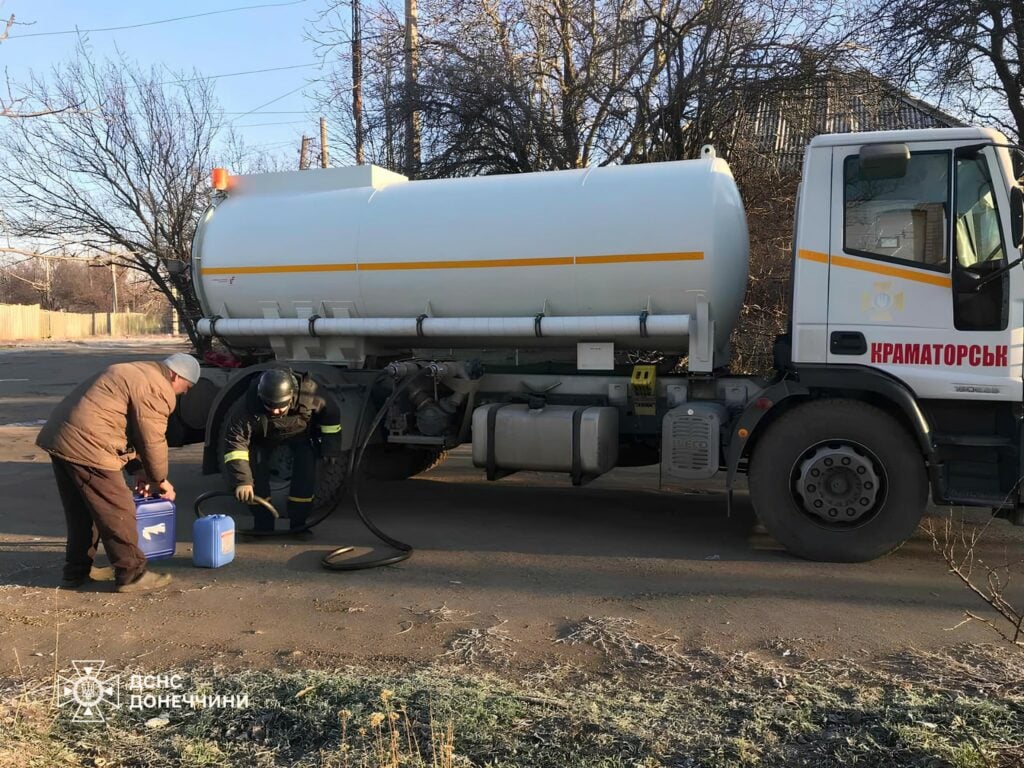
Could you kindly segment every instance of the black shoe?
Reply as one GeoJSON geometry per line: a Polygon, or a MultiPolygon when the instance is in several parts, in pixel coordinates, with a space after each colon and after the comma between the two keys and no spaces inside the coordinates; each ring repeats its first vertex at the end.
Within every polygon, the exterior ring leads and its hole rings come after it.
{"type": "Polygon", "coordinates": [[[60,589],[71,590],[78,589],[92,581],[90,577],[88,575],[73,578],[67,577],[63,577],[60,582],[59,587],[60,589]]]}
{"type": "Polygon", "coordinates": [[[87,575],[71,578],[67,577],[63,577],[60,584],[60,588],[65,589],[77,589],[90,583],[96,582],[113,581],[115,577],[113,568],[109,566],[105,567],[99,567],[93,566],[87,575]]]}

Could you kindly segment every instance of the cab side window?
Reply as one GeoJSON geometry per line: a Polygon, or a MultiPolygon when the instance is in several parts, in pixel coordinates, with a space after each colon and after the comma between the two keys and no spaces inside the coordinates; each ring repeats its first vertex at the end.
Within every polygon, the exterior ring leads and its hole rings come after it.
{"type": "Polygon", "coordinates": [[[911,154],[906,173],[902,178],[862,178],[858,156],[847,157],[844,162],[844,250],[852,254],[944,272],[949,270],[946,239],[950,186],[949,180],[950,152],[922,152],[911,154]]]}
{"type": "Polygon", "coordinates": [[[953,243],[955,248],[954,281],[954,325],[958,330],[973,331],[1003,330],[1007,326],[1009,299],[1009,275],[1003,271],[1007,258],[1002,236],[1002,230],[986,153],[968,149],[956,154],[955,213],[953,232],[953,243]]]}
{"type": "Polygon", "coordinates": [[[962,267],[970,267],[983,262],[1002,261],[1004,257],[999,217],[994,198],[994,191],[984,156],[957,160],[956,205],[957,209],[955,233],[957,262],[962,267]]]}

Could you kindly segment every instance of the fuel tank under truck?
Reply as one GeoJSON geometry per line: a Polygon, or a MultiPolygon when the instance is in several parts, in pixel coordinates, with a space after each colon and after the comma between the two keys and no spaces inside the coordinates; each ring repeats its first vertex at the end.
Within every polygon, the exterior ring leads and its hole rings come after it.
{"type": "Polygon", "coordinates": [[[238,347],[272,346],[278,357],[313,357],[352,365],[367,355],[410,349],[491,348],[545,349],[574,358],[578,341],[612,342],[618,347],[690,354],[695,340],[704,345],[705,370],[726,363],[728,337],[739,314],[747,281],[748,247],[745,213],[728,164],[707,147],[700,160],[416,182],[372,166],[229,177],[228,189],[206,213],[197,232],[193,253],[194,284],[207,318],[200,322],[200,332],[221,337],[238,347]]]}

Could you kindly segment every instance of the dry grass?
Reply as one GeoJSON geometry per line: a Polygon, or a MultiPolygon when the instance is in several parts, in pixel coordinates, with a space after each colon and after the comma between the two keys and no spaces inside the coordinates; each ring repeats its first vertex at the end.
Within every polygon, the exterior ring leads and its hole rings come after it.
{"type": "Polygon", "coordinates": [[[456,633],[448,643],[448,649],[441,657],[453,663],[468,666],[487,664],[494,666],[507,666],[516,655],[511,645],[516,642],[502,627],[506,621],[488,628],[470,628],[456,633]]]}
{"type": "MultiPolygon", "coordinates": [[[[755,652],[723,654],[711,650],[681,651],[646,635],[643,627],[626,619],[590,618],[571,625],[559,644],[597,649],[609,663],[597,674],[571,664],[572,652],[550,657],[542,667],[499,675],[485,670],[503,666],[477,649],[462,661],[457,653],[446,654],[434,668],[385,673],[362,669],[315,671],[120,670],[123,678],[133,672],[183,674],[185,691],[248,696],[248,708],[169,710],[164,727],[152,731],[145,726],[156,711],[114,710],[107,725],[74,725],[66,713],[52,708],[50,680],[0,680],[0,768],[98,767],[195,768],[242,766],[249,768],[450,768],[473,765],[574,768],[644,766],[803,768],[1018,768],[1024,764],[1024,655],[1003,646],[960,646],[939,652],[908,651],[873,659],[818,659],[792,649],[800,643],[776,639],[755,652]]],[[[454,636],[476,649],[482,636],[506,649],[511,639],[500,625],[454,636]]]]}
{"type": "MultiPolygon", "coordinates": [[[[554,642],[571,645],[590,645],[601,651],[612,665],[620,669],[634,665],[678,669],[682,659],[676,651],[674,642],[665,644],[654,642],[663,636],[657,636],[651,641],[642,640],[637,635],[641,628],[636,622],[626,618],[606,617],[588,618],[571,626],[554,642]]],[[[678,638],[669,638],[674,641],[678,638]]]]}
{"type": "Polygon", "coordinates": [[[441,605],[433,608],[419,608],[409,607],[404,609],[418,618],[418,623],[435,625],[465,621],[476,615],[476,613],[450,609],[445,602],[441,605]]]}

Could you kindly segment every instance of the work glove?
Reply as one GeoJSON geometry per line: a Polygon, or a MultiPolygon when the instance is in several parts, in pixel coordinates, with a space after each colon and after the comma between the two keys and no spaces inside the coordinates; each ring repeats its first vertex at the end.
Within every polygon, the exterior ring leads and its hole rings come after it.
{"type": "Polygon", "coordinates": [[[241,485],[235,488],[235,496],[238,501],[247,504],[252,504],[255,499],[254,487],[251,485],[241,485]]]}

